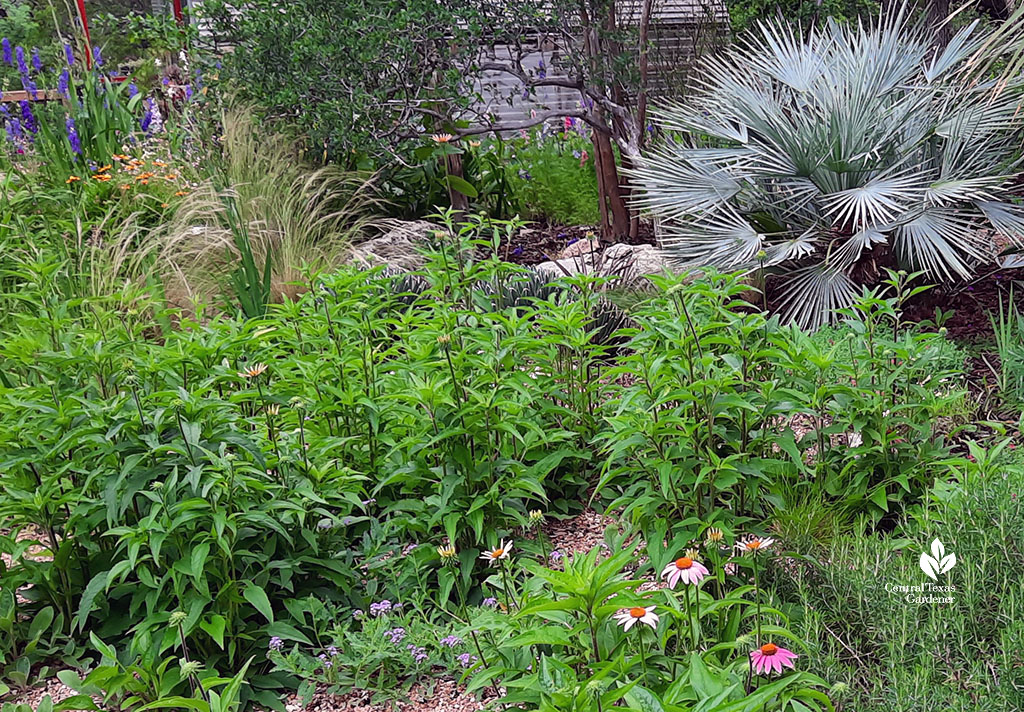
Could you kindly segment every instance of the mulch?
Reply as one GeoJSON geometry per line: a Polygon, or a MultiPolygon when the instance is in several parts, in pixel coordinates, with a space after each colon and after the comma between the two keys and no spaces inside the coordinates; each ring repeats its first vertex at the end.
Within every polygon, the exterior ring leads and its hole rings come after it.
{"type": "Polygon", "coordinates": [[[944,312],[953,311],[952,317],[944,324],[951,338],[963,343],[975,343],[991,341],[993,337],[992,317],[998,318],[1001,303],[1005,310],[1010,303],[1011,296],[1018,309],[1024,309],[1024,269],[998,269],[991,267],[980,270],[974,280],[934,287],[916,296],[905,306],[904,315],[910,321],[918,322],[935,319],[936,309],[941,308],[944,312]]]}
{"type": "MultiPolygon", "coordinates": [[[[502,257],[510,262],[526,266],[530,266],[556,259],[568,246],[582,240],[599,238],[599,230],[597,226],[567,226],[543,222],[535,222],[527,225],[514,233],[509,241],[502,245],[502,257]]],[[[620,241],[629,244],[655,244],[653,223],[641,221],[637,237],[620,241]]]]}

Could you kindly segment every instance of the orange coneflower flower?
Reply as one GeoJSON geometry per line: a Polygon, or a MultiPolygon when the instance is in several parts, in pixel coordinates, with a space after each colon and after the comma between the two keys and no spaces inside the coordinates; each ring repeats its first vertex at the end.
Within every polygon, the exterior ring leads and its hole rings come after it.
{"type": "Polygon", "coordinates": [[[124,191],[130,190],[132,186],[129,184],[122,184],[120,187],[121,190],[124,191]]]}
{"type": "Polygon", "coordinates": [[[109,164],[102,167],[98,168],[96,172],[99,173],[104,173],[110,170],[113,166],[109,164]]]}
{"type": "Polygon", "coordinates": [[[177,197],[182,197],[186,195],[188,195],[188,191],[182,190],[178,191],[174,194],[177,197]]]}
{"type": "Polygon", "coordinates": [[[430,135],[431,140],[435,142],[444,144],[449,143],[455,138],[453,135],[446,133],[441,133],[437,134],[430,135]]]}
{"type": "Polygon", "coordinates": [[[155,166],[160,167],[167,167],[167,163],[158,160],[154,160],[150,163],[155,166]]]}
{"type": "Polygon", "coordinates": [[[164,180],[172,181],[176,180],[177,176],[174,174],[168,174],[164,176],[164,180]]]}
{"type": "Polygon", "coordinates": [[[82,179],[80,177],[73,175],[72,175],[67,178],[66,183],[67,184],[69,184],[73,182],[79,181],[82,179]]]}
{"type": "Polygon", "coordinates": [[[242,371],[238,372],[238,375],[243,378],[248,379],[256,378],[266,371],[268,365],[260,363],[258,363],[242,371]]]}
{"type": "Polygon", "coordinates": [[[141,179],[140,182],[143,185],[147,185],[149,184],[149,180],[147,179],[141,179]]]}
{"type": "Polygon", "coordinates": [[[91,176],[92,179],[104,182],[111,180],[111,176],[106,174],[100,174],[98,173],[91,176]]]}

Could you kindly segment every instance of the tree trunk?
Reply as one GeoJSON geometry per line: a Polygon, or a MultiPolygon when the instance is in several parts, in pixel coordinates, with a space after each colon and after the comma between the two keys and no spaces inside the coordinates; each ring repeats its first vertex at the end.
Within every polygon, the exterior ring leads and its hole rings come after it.
{"type": "MultiPolygon", "coordinates": [[[[467,196],[454,189],[449,184],[448,189],[451,206],[461,215],[468,213],[469,207],[469,201],[467,196]]],[[[445,155],[446,169],[447,175],[463,178],[463,169],[462,156],[458,154],[445,155]]]]}
{"type": "Polygon", "coordinates": [[[595,153],[595,167],[598,176],[599,198],[602,210],[602,225],[601,236],[603,242],[616,242],[628,236],[630,228],[630,215],[620,188],[620,182],[610,137],[603,133],[594,130],[592,137],[595,153]]]}

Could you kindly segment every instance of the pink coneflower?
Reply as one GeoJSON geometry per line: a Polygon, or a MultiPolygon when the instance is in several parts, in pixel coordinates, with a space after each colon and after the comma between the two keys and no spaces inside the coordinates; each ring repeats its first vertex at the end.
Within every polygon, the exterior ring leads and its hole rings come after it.
{"type": "Polygon", "coordinates": [[[795,668],[793,661],[797,659],[797,655],[787,649],[779,647],[771,643],[766,643],[759,648],[751,651],[750,656],[753,669],[756,674],[768,674],[772,672],[781,673],[784,667],[795,668]]]}
{"type": "Polygon", "coordinates": [[[669,563],[662,571],[662,577],[665,578],[670,588],[674,589],[681,579],[686,584],[697,585],[709,572],[705,566],[689,557],[685,556],[669,563]]]}
{"type": "Polygon", "coordinates": [[[657,606],[650,606],[648,607],[634,607],[622,610],[614,614],[613,618],[627,631],[638,622],[645,624],[655,630],[659,621],[659,617],[653,612],[657,606]]]}
{"type": "Polygon", "coordinates": [[[736,543],[735,547],[741,554],[755,554],[769,547],[775,540],[771,538],[759,537],[751,535],[736,543]]]}
{"type": "Polygon", "coordinates": [[[508,559],[513,546],[512,539],[507,542],[502,540],[499,547],[491,550],[488,550],[481,554],[480,559],[484,560],[493,565],[504,559],[508,559]]]}

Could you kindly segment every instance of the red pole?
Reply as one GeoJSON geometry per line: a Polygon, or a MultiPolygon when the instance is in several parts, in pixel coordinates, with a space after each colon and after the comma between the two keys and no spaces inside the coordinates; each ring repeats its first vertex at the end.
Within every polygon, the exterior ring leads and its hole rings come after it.
{"type": "Polygon", "coordinates": [[[84,0],[77,0],[77,6],[83,31],[85,38],[85,60],[87,69],[91,69],[92,63],[92,54],[91,41],[88,24],[87,15],[85,7],[84,0]]]}
{"type": "Polygon", "coordinates": [[[184,25],[184,17],[182,9],[182,0],[173,0],[173,14],[175,19],[179,25],[184,25]]]}

